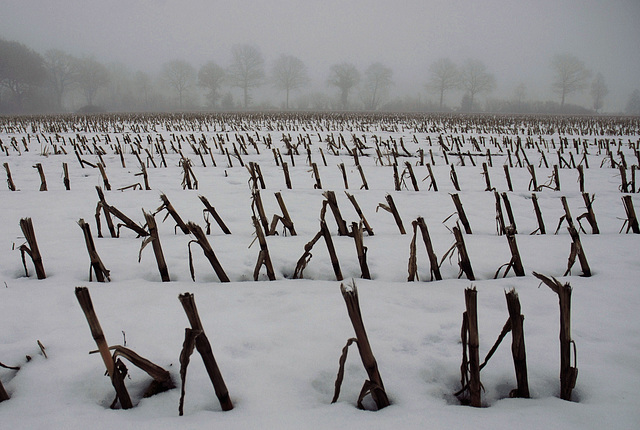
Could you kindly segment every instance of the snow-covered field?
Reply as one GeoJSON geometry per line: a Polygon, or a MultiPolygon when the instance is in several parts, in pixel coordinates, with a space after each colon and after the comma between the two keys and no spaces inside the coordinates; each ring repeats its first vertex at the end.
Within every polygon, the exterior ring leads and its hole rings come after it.
{"type": "MultiPolygon", "coordinates": [[[[481,135],[492,154],[491,183],[499,192],[508,191],[503,169],[508,157],[489,138],[527,138],[525,126],[462,128],[455,121],[359,118],[280,122],[230,116],[223,130],[220,122],[208,122],[208,130],[171,117],[157,121],[152,131],[148,122],[119,120],[107,128],[60,132],[58,138],[36,121],[26,129],[9,128],[7,119],[1,120],[2,163],[8,163],[18,191],[0,190],[0,362],[21,370],[0,369],[0,379],[11,399],[0,403],[1,428],[289,428],[294,429],[363,428],[487,428],[635,429],[640,423],[637,389],[640,385],[640,263],[640,235],[619,233],[626,217],[621,198],[619,169],[601,163],[606,154],[595,145],[596,139],[609,139],[616,163],[621,149],[629,168],[638,162],[638,121],[631,135],[532,132],[551,165],[558,163],[555,145],[565,136],[577,164],[583,156],[573,148],[573,139],[587,139],[589,169],[585,168],[585,191],[596,195],[593,206],[601,234],[594,235],[584,219],[581,239],[593,276],[584,278],[577,260],[569,276],[563,277],[572,243],[565,224],[553,235],[563,211],[560,197],[566,195],[574,220],[585,211],[576,169],[560,168],[560,192],[546,187],[537,193],[548,234],[528,235],[538,228],[525,167],[510,168],[514,191],[508,194],[518,228],[517,242],[527,276],[493,279],[497,269],[511,259],[507,239],[496,232],[494,193],[486,191],[481,164],[488,158],[477,154],[474,166],[451,155],[461,185],[459,194],[474,233],[464,237],[477,281],[459,278],[456,256],[441,263],[443,281],[430,281],[428,257],[418,237],[419,282],[406,282],[412,221],[421,215],[426,220],[438,259],[455,243],[450,229],[456,222],[452,200],[454,190],[437,136],[465,136],[463,150],[478,154],[468,141],[481,135]],[[305,246],[319,230],[324,190],[334,190],[343,216],[349,225],[359,219],[346,195],[339,163],[346,165],[350,188],[375,234],[364,238],[372,280],[362,279],[353,237],[339,236],[330,210],[326,216],[345,280],[357,284],[363,319],[391,405],[377,412],[356,409],[356,399],[367,376],[354,346],[350,351],[339,401],[331,404],[341,348],[354,333],[323,239],[316,243],[303,279],[291,279],[305,246]],[[167,168],[148,166],[150,190],[116,190],[142,181],[138,160],[126,144],[125,169],[110,143],[138,136],[159,164],[159,155],[146,142],[162,136],[166,141],[204,135],[210,148],[220,138],[232,153],[236,135],[255,138],[260,154],[249,144],[241,160],[259,162],[267,188],[260,191],[268,218],[281,213],[273,193],[281,192],[298,234],[266,237],[277,280],[269,281],[263,267],[258,281],[252,280],[259,250],[252,221],[249,171],[214,147],[215,168],[205,154],[206,167],[185,141],[180,142],[184,156],[191,159],[199,189],[183,190],[180,156],[168,148],[167,168]],[[80,166],[70,144],[78,135],[105,148],[103,157],[112,191],[105,191],[106,201],[142,225],[144,211],[155,211],[164,192],[182,218],[205,226],[199,194],[208,198],[233,234],[225,235],[213,221],[209,241],[231,282],[221,283],[197,245],[192,245],[196,281],[191,280],[188,256],[189,240],[162,211],[156,217],[171,282],[162,283],[151,247],[145,248],[138,263],[142,239],[124,227],[119,238],[111,238],[102,216],[103,238],[98,238],[94,215],[98,198],[95,187],[104,185],[98,169],[80,166]],[[477,287],[481,359],[487,354],[508,317],[504,291],[514,287],[521,298],[531,399],[508,398],[516,384],[509,334],[481,374],[483,408],[462,407],[453,394],[460,388],[461,328],[465,287],[477,287]],[[87,354],[97,348],[74,293],[75,286],[87,286],[109,345],[122,344],[170,371],[177,388],[149,398],[140,397],[151,379],[132,365],[125,383],[133,399],[133,410],[108,409],[115,395],[99,354],[87,354]],[[235,408],[223,413],[197,351],[192,357],[187,376],[184,416],[178,416],[180,353],[188,320],[177,297],[186,291],[194,294],[201,318],[235,408]],[[572,284],[572,336],[577,348],[578,378],[571,402],[559,399],[559,297],[531,274],[535,271],[572,284]],[[419,164],[418,150],[432,151],[438,191],[428,190],[429,179],[421,182],[416,193],[407,177],[401,191],[394,191],[393,167],[376,163],[374,136],[382,143],[403,142],[412,157],[398,157],[399,173],[409,160],[420,182],[428,174],[425,166],[419,164]],[[39,281],[27,255],[27,278],[18,248],[24,243],[18,220],[31,217],[47,277],[39,281]],[[111,274],[111,283],[89,282],[89,258],[78,219],[90,223],[98,254],[111,274]],[[354,160],[342,146],[335,156],[326,145],[327,136],[341,134],[353,149],[353,133],[369,147],[359,158],[370,188],[364,191],[354,160]],[[323,185],[318,190],[302,144],[293,166],[282,140],[283,133],[307,138],[323,185]],[[408,234],[401,235],[391,214],[376,207],[391,193],[408,234]],[[282,168],[264,142],[268,134],[290,168],[292,189],[286,189],[282,168]],[[42,193],[35,163],[42,163],[49,190],[42,193]],[[71,191],[64,190],[61,163],[68,162],[71,191]],[[45,136],[68,153],[57,155],[45,136]],[[48,359],[40,351],[37,340],[45,346],[48,359]],[[23,138],[30,138],[26,153],[23,138]]],[[[525,149],[540,184],[546,183],[553,170],[540,165],[540,155],[534,147],[525,149]]],[[[81,158],[94,164],[100,160],[85,149],[81,158]]]]}

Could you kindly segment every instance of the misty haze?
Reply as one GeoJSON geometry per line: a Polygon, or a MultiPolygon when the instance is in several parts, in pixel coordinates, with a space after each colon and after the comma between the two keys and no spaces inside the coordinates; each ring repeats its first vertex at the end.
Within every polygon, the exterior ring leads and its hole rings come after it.
{"type": "Polygon", "coordinates": [[[0,428],[15,430],[174,430],[178,429],[269,430],[611,430],[639,428],[640,344],[640,208],[640,0],[26,0],[0,0],[0,405],[0,428]]]}
{"type": "Polygon", "coordinates": [[[301,2],[284,0],[261,3],[246,1],[176,1],[164,0],[87,2],[78,0],[44,2],[35,0],[5,1],[0,2],[0,113],[68,112],[294,110],[320,111],[337,110],[440,112],[581,113],[639,114],[640,110],[640,59],[636,52],[640,36],[640,3],[634,0],[600,1],[475,2],[471,1],[348,1],[301,2]]]}

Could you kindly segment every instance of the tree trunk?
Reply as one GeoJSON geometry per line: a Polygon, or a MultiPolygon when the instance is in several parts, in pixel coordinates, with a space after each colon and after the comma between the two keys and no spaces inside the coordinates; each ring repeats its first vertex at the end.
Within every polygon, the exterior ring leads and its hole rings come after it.
{"type": "Polygon", "coordinates": [[[341,91],[341,101],[343,109],[343,110],[347,110],[348,102],[348,89],[343,88],[341,91]]]}

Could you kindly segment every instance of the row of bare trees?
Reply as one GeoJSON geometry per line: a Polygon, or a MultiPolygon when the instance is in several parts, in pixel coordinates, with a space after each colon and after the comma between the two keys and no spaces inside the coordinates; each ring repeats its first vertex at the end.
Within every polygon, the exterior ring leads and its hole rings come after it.
{"type": "MultiPolygon", "coordinates": [[[[134,111],[200,109],[200,103],[193,97],[203,91],[206,108],[229,110],[252,107],[263,108],[252,103],[252,93],[258,87],[269,84],[284,96],[282,107],[290,109],[291,94],[309,86],[311,81],[305,63],[295,56],[283,54],[273,61],[270,70],[265,70],[265,59],[258,46],[246,44],[231,46],[231,64],[224,67],[213,61],[207,62],[198,69],[185,60],[177,59],[164,63],[157,77],[141,71],[132,73],[126,65],[116,64],[104,65],[91,56],[76,57],[61,50],[53,49],[41,55],[20,43],[0,39],[0,109],[7,112],[76,110],[84,104],[90,112],[96,103],[111,110],[134,111]],[[236,104],[231,93],[231,88],[238,88],[242,93],[240,104],[236,104]],[[69,103],[71,94],[75,95],[74,103],[69,103]]],[[[362,109],[370,111],[403,108],[390,102],[390,90],[393,85],[393,69],[381,62],[373,62],[362,74],[353,63],[343,62],[330,66],[326,84],[337,90],[338,102],[329,104],[327,95],[316,93],[306,97],[300,97],[298,108],[315,109],[362,109]],[[359,101],[353,101],[353,94],[357,89],[359,101]]],[[[460,111],[478,111],[477,95],[493,92],[496,86],[495,77],[481,60],[469,59],[459,66],[446,57],[433,62],[428,71],[426,89],[439,100],[430,107],[436,110],[449,110],[446,101],[447,93],[456,90],[462,92],[460,111]]],[[[554,77],[552,88],[559,98],[559,107],[563,107],[568,96],[588,88],[591,74],[582,61],[569,53],[554,56],[551,62],[554,77]]],[[[602,74],[598,73],[591,83],[592,107],[596,112],[603,107],[608,91],[602,74]]],[[[526,86],[522,83],[514,89],[514,98],[520,106],[526,97],[526,86]]],[[[513,103],[507,109],[514,109],[513,103]]]]}
{"type": "MultiPolygon", "coordinates": [[[[242,105],[245,109],[251,105],[251,90],[269,81],[278,90],[285,94],[284,108],[289,110],[291,93],[308,85],[310,80],[306,66],[303,61],[292,55],[281,54],[273,64],[268,77],[265,71],[265,61],[259,49],[252,45],[234,45],[232,49],[232,64],[226,69],[213,62],[209,62],[201,67],[197,75],[195,69],[184,60],[175,60],[164,64],[162,74],[164,78],[177,93],[182,107],[182,94],[196,83],[207,90],[206,98],[209,107],[215,108],[222,95],[221,90],[225,84],[242,89],[242,105]]],[[[381,63],[373,63],[364,71],[364,80],[355,65],[345,62],[331,66],[327,83],[337,88],[340,94],[340,108],[345,109],[350,108],[349,93],[362,81],[361,96],[365,110],[377,110],[387,95],[392,82],[393,70],[381,63]]]]}
{"type": "Polygon", "coordinates": [[[75,57],[61,50],[53,49],[41,55],[22,44],[14,41],[7,41],[0,39],[0,97],[7,111],[21,112],[28,108],[28,104],[38,104],[50,110],[62,110],[64,95],[73,87],[84,96],[88,105],[92,104],[99,89],[107,85],[109,81],[109,71],[106,66],[99,62],[92,56],[75,57]]]}
{"type": "MultiPolygon", "coordinates": [[[[458,66],[448,58],[442,58],[431,64],[429,71],[428,89],[439,96],[439,108],[443,109],[446,92],[456,89],[463,90],[464,94],[461,107],[464,112],[473,110],[475,95],[490,92],[495,88],[495,79],[482,62],[474,59],[467,60],[462,66],[458,66]]],[[[553,90],[560,98],[560,107],[564,107],[567,96],[580,92],[588,87],[591,73],[580,59],[570,54],[556,54],[552,59],[551,64],[554,78],[551,86],[553,90]]],[[[596,112],[604,106],[604,100],[608,93],[603,74],[598,73],[590,84],[590,92],[592,99],[592,108],[596,112]]],[[[522,104],[526,95],[526,86],[521,82],[514,90],[514,98],[517,103],[522,104]]]]}
{"type": "MultiPolygon", "coordinates": [[[[0,56],[3,60],[0,69],[0,84],[6,91],[12,103],[7,110],[21,112],[25,107],[24,100],[31,95],[33,102],[43,104],[42,98],[48,98],[45,108],[55,111],[65,111],[65,100],[72,91],[81,95],[86,106],[92,111],[99,89],[111,95],[101,102],[117,109],[124,105],[135,110],[167,109],[166,105],[159,103],[158,87],[167,87],[175,98],[178,109],[193,108],[194,104],[188,100],[198,88],[205,91],[206,107],[231,109],[235,107],[229,93],[223,95],[224,87],[239,88],[242,92],[242,108],[251,106],[253,89],[269,82],[285,95],[284,109],[289,109],[291,93],[308,85],[310,81],[305,63],[295,56],[282,54],[274,62],[268,75],[265,69],[265,60],[259,49],[253,45],[235,45],[231,48],[232,62],[228,67],[223,67],[213,61],[207,62],[198,70],[186,60],[178,59],[165,62],[156,80],[144,72],[129,73],[123,65],[114,64],[106,66],[90,56],[76,57],[59,49],[51,49],[42,56],[21,43],[0,40],[0,56]],[[131,100],[116,100],[124,97],[138,99],[138,106],[132,106],[131,100]],[[39,97],[35,97],[39,89],[39,97]]],[[[377,110],[391,85],[392,69],[379,63],[374,63],[364,73],[362,99],[367,110],[377,110]]],[[[360,82],[360,74],[353,64],[342,63],[332,66],[328,83],[340,91],[341,108],[348,109],[348,95],[352,88],[360,82]]]]}

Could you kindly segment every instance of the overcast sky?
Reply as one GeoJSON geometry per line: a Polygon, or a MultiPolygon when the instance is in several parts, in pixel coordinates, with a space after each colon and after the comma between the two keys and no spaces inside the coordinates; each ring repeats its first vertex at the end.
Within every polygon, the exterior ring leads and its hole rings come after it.
{"type": "MultiPolygon", "coordinates": [[[[640,87],[640,0],[395,0],[391,1],[371,0],[272,0],[266,1],[224,0],[0,0],[0,37],[21,42],[41,53],[51,48],[59,48],[75,55],[92,54],[101,62],[124,62],[133,69],[157,72],[163,62],[179,58],[198,66],[212,60],[225,67],[229,63],[231,44],[254,43],[263,53],[268,65],[281,53],[296,55],[306,63],[316,85],[324,85],[331,64],[348,60],[363,70],[372,62],[380,61],[393,68],[396,93],[403,94],[425,93],[428,65],[438,58],[448,57],[459,64],[468,58],[481,59],[496,77],[497,88],[493,96],[509,97],[520,82],[526,84],[528,100],[558,99],[550,91],[551,76],[550,59],[556,53],[570,52],[580,58],[593,73],[602,72],[610,91],[605,101],[605,111],[623,110],[630,91],[640,87]]],[[[570,97],[568,102],[590,103],[587,90],[582,97],[570,97]]]]}

